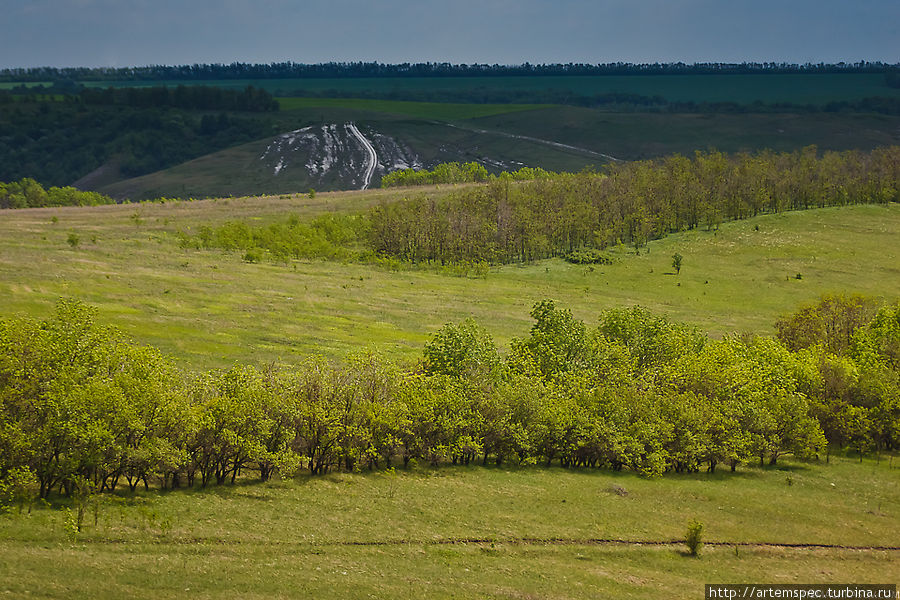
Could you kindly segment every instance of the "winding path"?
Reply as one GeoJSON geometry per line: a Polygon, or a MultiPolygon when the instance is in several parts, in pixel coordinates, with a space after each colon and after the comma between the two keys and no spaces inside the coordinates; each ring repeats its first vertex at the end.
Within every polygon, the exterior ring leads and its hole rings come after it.
{"type": "Polygon", "coordinates": [[[544,139],[510,133],[497,130],[488,130],[462,126],[450,123],[434,122],[434,123],[481,134],[492,134],[504,137],[532,142],[550,146],[561,149],[604,158],[614,162],[623,162],[622,159],[613,156],[588,149],[544,139]]]}
{"type": "Polygon", "coordinates": [[[348,129],[360,142],[366,150],[369,156],[369,159],[366,165],[366,169],[362,189],[367,189],[371,182],[377,163],[377,155],[373,146],[369,140],[363,136],[355,124],[351,122],[346,125],[348,129]]]}

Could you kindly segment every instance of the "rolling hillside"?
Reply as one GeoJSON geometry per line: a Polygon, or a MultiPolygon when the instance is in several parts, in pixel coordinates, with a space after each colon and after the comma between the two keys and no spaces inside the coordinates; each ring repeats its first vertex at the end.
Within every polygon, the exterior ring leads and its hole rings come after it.
{"type": "Polygon", "coordinates": [[[364,145],[346,129],[353,122],[376,149],[377,164],[369,187],[378,187],[381,176],[394,169],[419,166],[429,168],[441,162],[476,161],[493,172],[528,166],[560,171],[577,171],[587,166],[599,167],[611,160],[634,160],[713,149],[729,152],[749,152],[767,149],[789,151],[813,144],[824,150],[868,149],[900,143],[900,117],[870,114],[836,113],[785,114],[780,113],[724,114],[614,113],[594,109],[559,106],[507,106],[451,105],[363,100],[288,99],[290,109],[278,114],[280,122],[297,124],[280,135],[234,147],[138,178],[104,182],[91,188],[119,198],[196,197],[304,192],[311,188],[321,191],[363,188],[366,163],[364,145]]]}
{"type": "MultiPolygon", "coordinates": [[[[433,270],[393,269],[371,265],[315,260],[252,264],[238,253],[180,248],[178,233],[235,220],[267,225],[293,214],[303,219],[335,211],[356,213],[378,202],[401,198],[410,190],[392,189],[290,196],[8,211],[0,223],[0,290],[6,313],[47,314],[59,296],[74,297],[98,307],[101,320],[121,327],[138,342],[152,344],[196,367],[225,366],[235,363],[293,363],[314,353],[337,357],[369,345],[397,358],[415,359],[430,334],[449,321],[458,322],[471,315],[486,326],[501,345],[528,330],[531,305],[551,297],[590,324],[603,308],[640,304],[719,336],[733,332],[772,334],[775,320],[828,292],[856,292],[890,301],[900,297],[900,277],[896,240],[900,234],[900,205],[858,206],[783,213],[723,224],[717,232],[697,229],[650,242],[640,255],[621,247],[614,264],[591,269],[557,259],[492,268],[484,278],[459,277],[433,270]],[[684,255],[684,265],[677,279],[670,274],[673,253],[684,255]],[[66,242],[71,233],[81,240],[76,249],[66,242]]],[[[454,189],[444,186],[432,196],[454,189]]]]}
{"type": "Polygon", "coordinates": [[[97,190],[117,198],[194,197],[290,193],[312,189],[320,190],[362,189],[379,186],[381,176],[394,170],[410,168],[430,168],[439,163],[458,161],[481,163],[491,171],[516,170],[524,166],[540,166],[552,170],[579,170],[589,165],[599,166],[611,159],[602,153],[557,142],[498,131],[488,131],[462,122],[458,124],[429,120],[383,120],[329,122],[306,126],[275,136],[208,155],[168,169],[140,177],[98,186],[97,190]],[[374,155],[374,161],[367,148],[367,143],[374,155]]]}

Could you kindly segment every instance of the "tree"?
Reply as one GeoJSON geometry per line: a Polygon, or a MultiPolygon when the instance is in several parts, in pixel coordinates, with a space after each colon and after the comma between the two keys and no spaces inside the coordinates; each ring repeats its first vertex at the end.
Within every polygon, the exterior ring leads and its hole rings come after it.
{"type": "Polygon", "coordinates": [[[823,296],[817,304],[805,306],[795,313],[776,322],[777,337],[788,349],[795,351],[821,343],[831,353],[841,355],[849,350],[853,339],[854,332],[871,320],[874,309],[874,301],[859,295],[839,295],[829,294],[823,296]]]}
{"type": "Polygon", "coordinates": [[[457,325],[447,323],[436,333],[424,347],[425,369],[430,375],[441,374],[455,377],[484,378],[495,380],[501,376],[501,360],[490,334],[470,317],[457,325]]]}
{"type": "Polygon", "coordinates": [[[523,340],[514,340],[512,344],[512,355],[525,354],[530,356],[544,377],[550,378],[557,374],[589,367],[592,363],[592,348],[585,324],[581,321],[574,318],[570,310],[556,308],[553,300],[544,300],[535,304],[530,314],[536,321],[532,327],[530,337],[523,340]]]}
{"type": "Polygon", "coordinates": [[[676,252],[672,257],[672,266],[676,271],[676,275],[680,274],[680,270],[682,265],[683,256],[676,252]]]}

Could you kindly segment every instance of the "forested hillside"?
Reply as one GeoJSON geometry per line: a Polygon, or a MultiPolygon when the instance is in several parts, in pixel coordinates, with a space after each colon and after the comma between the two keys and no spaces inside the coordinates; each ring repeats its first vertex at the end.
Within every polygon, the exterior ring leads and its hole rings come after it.
{"type": "Polygon", "coordinates": [[[100,167],[117,172],[117,176],[133,177],[174,165],[198,156],[278,132],[272,121],[257,116],[258,110],[269,111],[274,105],[271,96],[261,91],[234,92],[217,88],[151,88],[144,90],[84,90],[80,96],[66,96],[59,100],[37,99],[33,97],[0,99],[0,182],[30,177],[45,185],[61,186],[70,185],[100,167]]]}
{"type": "Polygon", "coordinates": [[[866,150],[898,142],[896,121],[900,113],[896,65],[873,63],[798,65],[767,63],[724,64],[486,65],[343,63],[308,65],[287,62],[264,65],[245,64],[129,67],[118,69],[13,69],[0,72],[0,181],[33,178],[45,186],[73,185],[123,199],[138,200],[159,197],[195,197],[359,188],[372,179],[358,155],[363,145],[318,143],[312,153],[289,154],[264,170],[246,146],[310,127],[324,132],[334,127],[359,126],[377,152],[374,182],[396,170],[427,168],[450,162],[475,162],[492,173],[523,168],[570,172],[616,160],[633,160],[715,149],[731,152],[794,151],[811,144],[827,150],[866,150]],[[337,165],[324,176],[318,165],[337,165]],[[285,176],[278,165],[291,165],[290,176],[285,176]]]}

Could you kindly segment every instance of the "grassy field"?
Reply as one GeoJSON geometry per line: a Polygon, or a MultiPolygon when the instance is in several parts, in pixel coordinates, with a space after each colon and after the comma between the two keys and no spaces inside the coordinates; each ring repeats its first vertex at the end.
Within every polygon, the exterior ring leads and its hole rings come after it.
{"type": "Polygon", "coordinates": [[[32,87],[37,87],[38,85],[49,86],[53,85],[51,81],[44,81],[42,82],[0,82],[0,90],[8,90],[19,86],[32,87]]]}
{"type": "Polygon", "coordinates": [[[856,292],[890,301],[900,299],[900,262],[896,240],[900,238],[900,205],[847,207],[772,215],[722,225],[718,231],[695,230],[653,242],[639,255],[620,247],[616,264],[591,269],[557,260],[493,268],[485,279],[470,279],[422,270],[391,271],[363,264],[305,261],[282,264],[243,262],[239,254],[180,249],[176,233],[237,218],[260,224],[294,214],[309,216],[327,211],[357,211],[380,201],[424,191],[393,189],[329,194],[212,200],[193,202],[7,211],[0,220],[0,295],[3,299],[2,314],[48,315],[58,296],[75,297],[98,307],[100,320],[119,326],[138,342],[156,345],[191,367],[226,367],[234,362],[291,364],[315,352],[338,358],[368,345],[400,360],[415,360],[429,336],[443,324],[473,316],[503,345],[529,331],[531,305],[550,297],[591,325],[604,308],[639,304],[700,327],[715,336],[742,331],[771,334],[775,320],[828,292],[856,292]],[[680,276],[672,276],[671,257],[676,251],[685,257],[680,276]],[[81,243],[73,249],[66,240],[75,233],[81,243]]]}
{"type": "Polygon", "coordinates": [[[239,89],[250,85],[263,88],[276,95],[287,95],[300,90],[320,94],[332,91],[344,94],[405,92],[460,92],[486,90],[519,91],[538,91],[553,90],[570,91],[579,95],[591,95],[615,92],[650,96],[659,95],[670,101],[725,102],[751,103],[755,101],[823,104],[830,101],[853,100],[873,96],[899,96],[900,90],[887,86],[881,74],[839,74],[684,75],[572,76],[508,77],[380,78],[324,78],[216,80],[189,82],[185,81],[121,82],[83,82],[90,87],[121,87],[167,85],[210,85],[239,89]]]}
{"type": "MultiPolygon", "coordinates": [[[[0,516],[0,595],[16,598],[340,598],[593,598],[702,597],[704,583],[762,582],[771,583],[896,583],[900,577],[900,550],[872,547],[896,546],[900,520],[900,455],[874,458],[832,457],[830,463],[784,460],[772,467],[743,466],[735,473],[674,474],[651,480],[626,472],[534,467],[450,467],[342,474],[187,490],[105,496],[79,536],[66,527],[70,502],[59,498],[28,513],[0,516]],[[680,543],[690,518],[704,522],[707,545],[700,558],[688,557],[680,543]]],[[[602,308],[640,304],[720,335],[734,330],[771,334],[775,319],[826,292],[858,292],[888,300],[900,298],[900,205],[860,206],[770,215],[722,225],[718,231],[693,230],[653,242],[639,255],[619,247],[615,264],[592,269],[555,260],[492,269],[485,279],[469,279],[428,271],[391,271],[373,266],[315,261],[249,265],[236,254],[180,249],[176,233],[236,219],[262,224],[296,214],[304,218],[330,211],[353,212],[424,190],[389,190],[94,207],[4,211],[0,220],[0,315],[48,316],[58,296],[76,297],[98,307],[100,320],[120,327],[137,341],[157,345],[189,368],[225,367],[235,363],[296,363],[301,357],[318,352],[337,358],[368,345],[404,362],[416,360],[428,335],[444,323],[472,315],[504,345],[530,328],[529,308],[537,300],[552,297],[591,325],[602,308]],[[684,257],[680,276],[672,274],[671,257],[676,251],[684,257]]]]}
{"type": "Polygon", "coordinates": [[[532,111],[473,119],[466,125],[490,131],[497,131],[552,140],[612,155],[623,160],[647,159],[674,153],[691,154],[695,151],[715,149],[726,152],[751,152],[766,149],[777,151],[793,151],[808,145],[816,145],[823,150],[871,149],[875,147],[900,143],[900,118],[886,115],[821,113],[799,114],[678,114],[656,113],[611,113],[590,109],[561,106],[532,111]]]}
{"type": "Polygon", "coordinates": [[[65,527],[65,503],[36,508],[32,513],[0,518],[0,594],[36,598],[367,598],[491,598],[702,597],[704,583],[746,582],[789,583],[895,583],[900,573],[900,551],[835,548],[786,548],[776,544],[819,544],[845,546],[896,546],[900,519],[900,463],[883,457],[879,462],[832,458],[831,464],[787,462],[776,468],[743,467],[736,473],[673,475],[650,481],[629,473],[538,468],[420,468],[396,473],[340,474],[258,484],[247,482],[200,491],[146,492],[103,499],[95,520],[90,510],[83,533],[74,540],[65,527]],[[681,541],[690,518],[704,522],[707,545],[698,559],[687,556],[681,541]],[[600,539],[674,544],[595,543],[600,539]]]}

